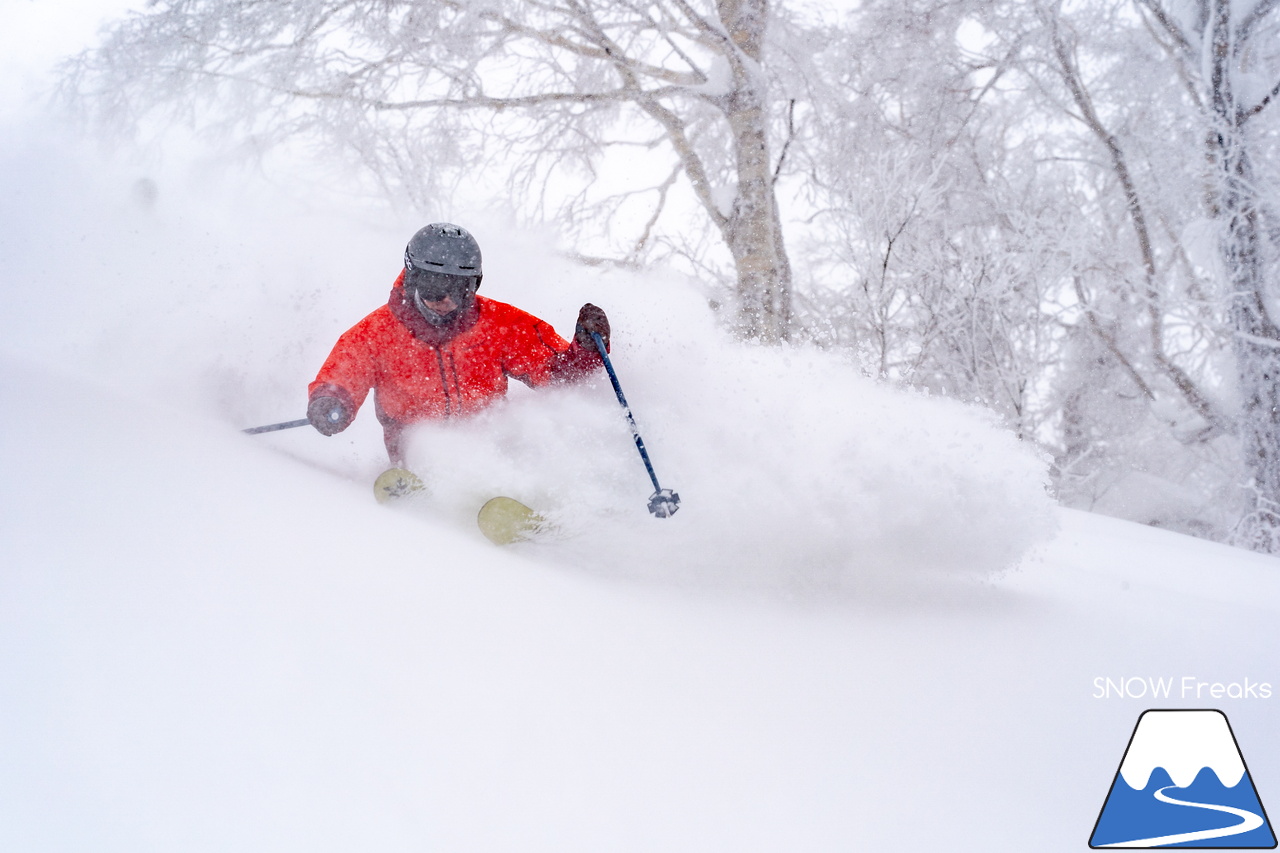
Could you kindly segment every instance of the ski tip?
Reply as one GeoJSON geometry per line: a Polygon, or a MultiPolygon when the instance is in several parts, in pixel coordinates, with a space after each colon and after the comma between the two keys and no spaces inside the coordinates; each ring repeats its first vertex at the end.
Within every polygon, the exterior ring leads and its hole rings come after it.
{"type": "Polygon", "coordinates": [[[482,506],[477,515],[477,523],[484,536],[494,543],[500,545],[507,545],[532,538],[539,530],[545,519],[533,509],[524,504],[509,497],[499,496],[491,499],[482,506]]]}
{"type": "Polygon", "coordinates": [[[425,484],[415,473],[402,468],[391,468],[379,475],[373,484],[374,496],[379,503],[384,504],[413,495],[421,493],[425,490],[425,484]]]}

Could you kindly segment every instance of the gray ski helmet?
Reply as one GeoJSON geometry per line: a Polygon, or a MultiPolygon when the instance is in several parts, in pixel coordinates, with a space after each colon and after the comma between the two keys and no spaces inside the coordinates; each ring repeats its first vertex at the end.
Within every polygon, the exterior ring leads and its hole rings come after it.
{"type": "Polygon", "coordinates": [[[478,243],[466,229],[449,223],[431,223],[414,234],[406,248],[404,261],[406,270],[410,272],[414,269],[451,275],[474,277],[478,287],[482,274],[481,252],[478,243]]]}

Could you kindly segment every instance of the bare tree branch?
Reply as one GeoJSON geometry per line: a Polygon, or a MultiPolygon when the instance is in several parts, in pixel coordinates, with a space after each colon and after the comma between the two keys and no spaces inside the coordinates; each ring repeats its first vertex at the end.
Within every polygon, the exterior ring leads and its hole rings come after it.
{"type": "Polygon", "coordinates": [[[1258,0],[1255,4],[1248,10],[1236,28],[1234,39],[1236,56],[1240,53],[1251,41],[1256,30],[1268,15],[1280,8],[1280,0],[1258,0]]]}
{"type": "Polygon", "coordinates": [[[1280,81],[1278,81],[1266,95],[1253,107],[1240,113],[1240,121],[1242,123],[1256,116],[1262,112],[1273,102],[1280,96],[1280,81]]]}
{"type": "Polygon", "coordinates": [[[772,181],[775,185],[779,178],[786,159],[787,154],[795,135],[795,125],[794,118],[796,99],[791,99],[788,104],[787,113],[787,136],[780,152],[776,166],[773,171],[772,181]]]}
{"type": "Polygon", "coordinates": [[[1225,429],[1229,423],[1183,369],[1172,361],[1165,352],[1163,331],[1164,317],[1161,307],[1160,293],[1156,283],[1157,268],[1143,205],[1119,141],[1107,130],[1099,116],[1081,76],[1075,59],[1060,31],[1056,15],[1045,15],[1060,70],[1085,123],[1107,150],[1111,158],[1112,167],[1123,188],[1127,208],[1139,245],[1146,283],[1145,292],[1153,359],[1190,405],[1207,421],[1225,429]]]}
{"type": "Polygon", "coordinates": [[[1141,7],[1146,9],[1161,27],[1163,31],[1173,42],[1178,48],[1183,56],[1188,58],[1194,55],[1194,49],[1190,41],[1181,28],[1170,16],[1159,0],[1133,0],[1141,7]]]}

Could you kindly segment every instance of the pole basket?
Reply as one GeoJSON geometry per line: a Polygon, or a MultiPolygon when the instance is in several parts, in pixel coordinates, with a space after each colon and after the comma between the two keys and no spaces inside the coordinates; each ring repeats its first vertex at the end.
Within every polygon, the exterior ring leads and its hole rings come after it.
{"type": "Polygon", "coordinates": [[[648,507],[650,513],[659,518],[668,518],[679,509],[680,499],[677,493],[669,489],[663,489],[656,492],[649,498],[648,507]]]}

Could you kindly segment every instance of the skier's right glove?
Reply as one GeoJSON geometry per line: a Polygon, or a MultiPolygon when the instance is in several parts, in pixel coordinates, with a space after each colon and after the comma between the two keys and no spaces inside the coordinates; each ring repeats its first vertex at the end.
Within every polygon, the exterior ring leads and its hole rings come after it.
{"type": "Polygon", "coordinates": [[[353,420],[353,415],[339,398],[331,396],[317,396],[310,401],[307,411],[307,417],[313,427],[323,435],[330,436],[347,428],[353,420]]]}

